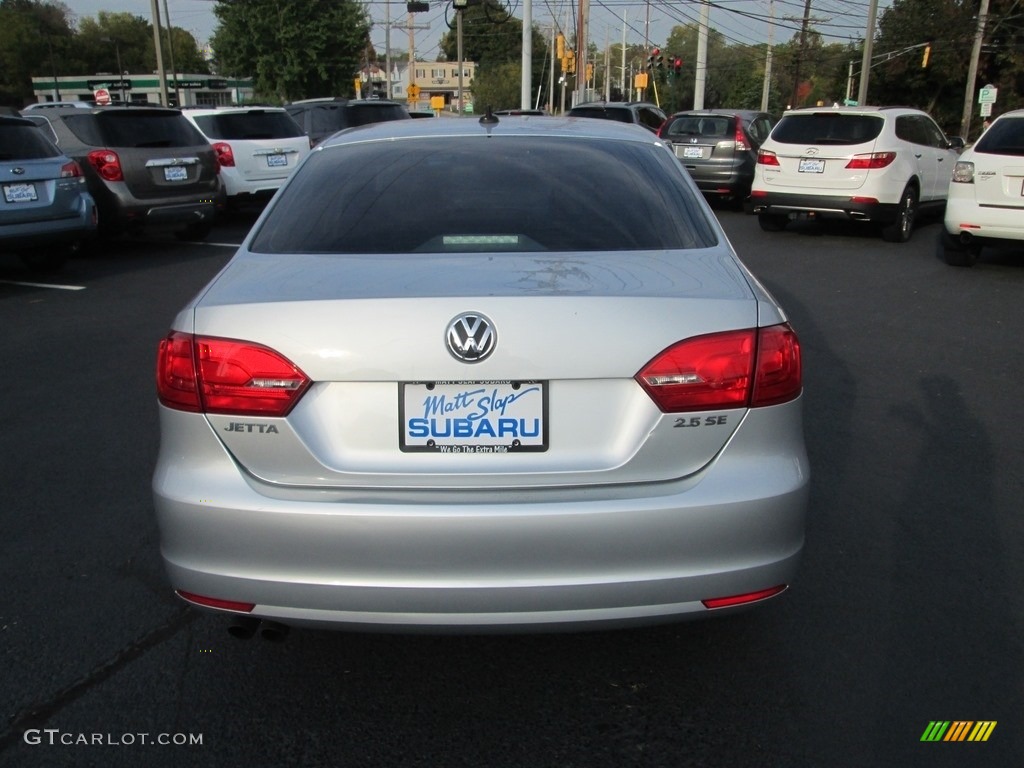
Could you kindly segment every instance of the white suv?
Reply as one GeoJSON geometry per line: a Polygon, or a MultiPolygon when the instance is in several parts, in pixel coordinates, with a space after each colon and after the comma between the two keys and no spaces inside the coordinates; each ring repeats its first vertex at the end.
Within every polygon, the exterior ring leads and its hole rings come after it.
{"type": "Polygon", "coordinates": [[[261,107],[223,107],[219,108],[190,108],[183,111],[184,115],[207,139],[216,151],[229,204],[237,205],[241,201],[269,198],[284,182],[296,166],[310,151],[310,139],[283,108],[261,107]]]}
{"type": "Polygon", "coordinates": [[[950,176],[964,142],[961,138],[948,139],[929,114],[916,109],[892,107],[831,107],[787,111],[760,148],[751,195],[752,206],[764,231],[779,231],[792,219],[838,219],[881,223],[885,240],[905,243],[911,236],[917,212],[927,208],[941,209],[945,205],[950,176]]]}
{"type": "Polygon", "coordinates": [[[946,261],[953,266],[970,266],[974,264],[983,245],[1009,242],[1024,247],[1024,110],[1017,110],[1000,115],[975,144],[964,152],[955,166],[950,184],[943,228],[939,237],[939,249],[946,261]]]}

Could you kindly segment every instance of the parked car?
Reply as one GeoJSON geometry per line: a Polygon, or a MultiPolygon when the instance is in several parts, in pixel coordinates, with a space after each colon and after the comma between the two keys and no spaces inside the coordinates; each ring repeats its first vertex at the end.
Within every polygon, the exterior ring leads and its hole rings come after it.
{"type": "Polygon", "coordinates": [[[393,101],[377,99],[366,99],[362,100],[338,98],[323,98],[298,101],[285,106],[286,110],[308,135],[314,146],[338,131],[350,128],[380,122],[410,119],[410,115],[405,105],[393,101]]]}
{"type": "Polygon", "coordinates": [[[310,151],[311,141],[294,119],[282,108],[240,106],[236,107],[187,109],[182,112],[212,145],[216,153],[229,205],[236,204],[251,200],[266,200],[278,189],[297,165],[310,151]]]}
{"type": "Polygon", "coordinates": [[[929,209],[941,212],[945,205],[949,179],[964,141],[959,138],[949,139],[925,111],[901,107],[838,107],[800,109],[786,112],[760,148],[751,196],[762,230],[778,231],[794,218],[849,220],[882,224],[882,237],[891,242],[909,241],[918,213],[929,209]]]}
{"type": "Polygon", "coordinates": [[[640,125],[653,132],[657,132],[668,117],[657,105],[646,102],[591,102],[577,105],[567,112],[569,117],[582,117],[609,120],[640,125]]]}
{"type": "Polygon", "coordinates": [[[757,151],[770,132],[774,121],[768,113],[750,110],[713,109],[677,112],[669,117],[658,132],[659,136],[670,143],[676,155],[684,165],[702,193],[711,198],[732,202],[740,206],[749,196],[757,160],[757,151]]]}
{"type": "Polygon", "coordinates": [[[0,115],[0,254],[17,255],[29,268],[41,271],[55,270],[62,266],[71,252],[95,235],[97,220],[96,207],[79,164],[64,154],[40,132],[31,120],[0,115]]]}
{"type": "Polygon", "coordinates": [[[976,143],[964,151],[955,165],[950,184],[943,226],[939,238],[939,250],[948,263],[955,266],[973,266],[985,245],[1009,244],[1024,248],[1024,110],[1014,110],[997,117],[976,143]]]}
{"type": "Polygon", "coordinates": [[[525,109],[517,108],[515,109],[505,109],[494,111],[493,114],[499,116],[545,116],[547,113],[542,109],[525,109]]]}
{"type": "Polygon", "coordinates": [[[476,120],[393,121],[338,134],[320,145],[285,183],[225,269],[179,313],[159,347],[157,367],[161,444],[153,482],[162,553],[173,589],[193,605],[232,614],[234,634],[282,637],[288,625],[395,630],[539,630],[659,622],[727,613],[778,595],[792,582],[803,544],[809,473],[802,429],[801,348],[784,312],[740,261],[706,201],[661,139],[611,121],[486,117],[476,120]]]}
{"type": "Polygon", "coordinates": [[[209,233],[218,210],[224,208],[224,193],[215,152],[210,144],[178,110],[156,107],[98,107],[86,108],[61,106],[40,110],[31,119],[56,140],[61,150],[80,164],[99,211],[99,231],[101,235],[112,235],[131,230],[169,229],[182,239],[202,239],[209,233]]]}

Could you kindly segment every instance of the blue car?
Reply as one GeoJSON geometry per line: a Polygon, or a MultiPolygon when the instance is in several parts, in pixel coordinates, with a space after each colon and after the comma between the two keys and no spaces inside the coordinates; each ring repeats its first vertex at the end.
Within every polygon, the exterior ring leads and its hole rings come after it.
{"type": "Polygon", "coordinates": [[[17,255],[31,270],[50,271],[60,268],[71,253],[95,235],[97,224],[96,207],[78,163],[65,155],[40,130],[34,122],[18,117],[0,115],[0,256],[17,255]]]}

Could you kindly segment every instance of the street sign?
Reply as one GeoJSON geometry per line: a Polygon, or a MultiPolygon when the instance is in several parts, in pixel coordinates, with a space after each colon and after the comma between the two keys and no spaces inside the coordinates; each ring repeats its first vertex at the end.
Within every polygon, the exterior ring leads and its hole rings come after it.
{"type": "Polygon", "coordinates": [[[980,104],[993,103],[997,100],[998,89],[991,86],[987,86],[979,89],[978,101],[980,104]]]}
{"type": "Polygon", "coordinates": [[[984,102],[980,104],[980,109],[979,113],[981,117],[990,117],[992,113],[992,109],[993,105],[992,102],[984,102]]]}
{"type": "Polygon", "coordinates": [[[111,97],[109,91],[104,88],[99,88],[94,91],[94,98],[97,106],[108,106],[111,102],[111,97]]]}
{"type": "Polygon", "coordinates": [[[420,93],[420,87],[416,84],[412,84],[407,87],[407,94],[409,99],[414,100],[418,100],[420,93]]]}

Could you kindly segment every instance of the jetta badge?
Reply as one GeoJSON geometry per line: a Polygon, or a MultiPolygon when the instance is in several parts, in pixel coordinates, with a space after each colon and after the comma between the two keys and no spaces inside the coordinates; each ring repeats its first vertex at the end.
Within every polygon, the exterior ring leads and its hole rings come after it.
{"type": "Polygon", "coordinates": [[[448,325],[446,332],[446,340],[449,351],[458,360],[468,363],[478,363],[490,356],[496,346],[496,332],[491,321],[480,313],[474,312],[465,312],[455,317],[448,325]]]}

